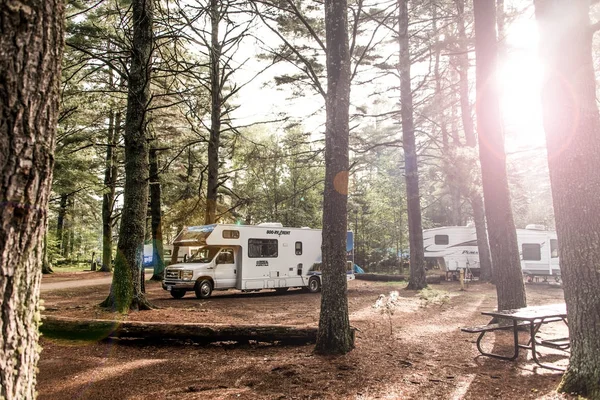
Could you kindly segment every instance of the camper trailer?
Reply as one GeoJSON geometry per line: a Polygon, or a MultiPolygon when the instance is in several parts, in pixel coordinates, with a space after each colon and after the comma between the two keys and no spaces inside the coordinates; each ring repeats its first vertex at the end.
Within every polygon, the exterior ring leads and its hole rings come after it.
{"type": "MultiPolygon", "coordinates": [[[[475,228],[464,226],[452,226],[450,227],[442,227],[424,230],[424,245],[426,265],[430,268],[439,268],[447,273],[447,275],[456,274],[460,269],[469,271],[476,276],[480,273],[479,258],[475,228]]],[[[529,225],[524,229],[517,229],[517,237],[523,274],[531,278],[538,276],[546,277],[550,276],[559,277],[560,273],[556,231],[547,231],[543,225],[529,225]]]]}
{"type": "MultiPolygon", "coordinates": [[[[272,289],[283,292],[292,287],[301,287],[313,292],[318,292],[321,287],[321,230],[302,228],[287,228],[278,223],[271,223],[254,226],[246,226],[215,224],[185,228],[175,239],[174,244],[189,247],[200,247],[184,262],[172,265],[166,268],[162,286],[175,298],[181,298],[189,291],[194,291],[198,298],[209,298],[214,290],[238,289],[244,291],[256,291],[264,289],[272,289]]],[[[348,232],[347,245],[347,254],[352,255],[353,243],[352,232],[348,232]]],[[[347,275],[347,279],[354,279],[350,260],[347,275]]]]}

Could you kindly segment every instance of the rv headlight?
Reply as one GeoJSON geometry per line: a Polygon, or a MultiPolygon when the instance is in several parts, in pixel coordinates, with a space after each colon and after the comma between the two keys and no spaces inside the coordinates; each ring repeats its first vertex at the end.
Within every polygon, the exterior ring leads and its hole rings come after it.
{"type": "Polygon", "coordinates": [[[182,274],[182,279],[185,280],[191,280],[193,277],[193,271],[189,270],[184,270],[182,274]]]}

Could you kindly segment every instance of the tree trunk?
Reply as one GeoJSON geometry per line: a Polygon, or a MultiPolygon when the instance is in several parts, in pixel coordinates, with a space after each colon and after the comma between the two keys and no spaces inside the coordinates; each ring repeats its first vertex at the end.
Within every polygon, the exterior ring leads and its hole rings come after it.
{"type": "Polygon", "coordinates": [[[600,256],[600,200],[598,196],[600,189],[600,135],[600,120],[596,100],[596,90],[592,49],[592,32],[589,19],[589,1],[555,1],[539,0],[534,3],[540,34],[540,54],[546,67],[542,98],[544,124],[546,135],[550,176],[559,246],[561,271],[567,308],[571,346],[570,363],[558,391],[569,393],[575,392],[591,399],[600,399],[600,271],[598,267],[600,256]]]}
{"type": "Polygon", "coordinates": [[[475,30],[477,105],[477,125],[485,209],[487,219],[492,262],[494,266],[498,305],[498,309],[511,309],[527,306],[515,226],[511,206],[506,169],[506,158],[504,148],[504,138],[495,73],[497,64],[497,48],[495,12],[495,0],[474,0],[475,30]]]}
{"type": "MultiPolygon", "coordinates": [[[[477,144],[473,121],[471,105],[469,99],[469,62],[468,41],[465,30],[464,11],[465,0],[455,0],[457,11],[457,17],[459,44],[458,66],[459,84],[459,96],[460,100],[461,116],[465,137],[466,146],[475,149],[477,144]]],[[[478,187],[472,187],[468,195],[470,199],[476,231],[480,264],[480,279],[484,281],[490,281],[493,279],[491,258],[485,218],[485,212],[483,200],[478,187]]],[[[472,169],[479,168],[473,164],[472,169]]]]}
{"type": "Polygon", "coordinates": [[[411,83],[409,39],[408,28],[409,23],[408,16],[408,0],[398,0],[399,16],[399,56],[401,111],[405,165],[405,173],[407,197],[407,208],[409,232],[410,262],[410,278],[407,288],[413,290],[419,290],[426,287],[423,239],[417,158],[413,117],[413,107],[411,83]]]}
{"type": "Polygon", "coordinates": [[[493,280],[493,272],[488,238],[485,217],[485,211],[482,197],[477,191],[473,191],[471,195],[471,207],[472,205],[476,233],[479,257],[480,280],[488,282],[493,280]]]}
{"type": "Polygon", "coordinates": [[[60,195],[60,201],[58,213],[57,218],[57,227],[56,234],[58,245],[58,249],[60,250],[60,254],[63,254],[63,239],[65,224],[65,219],[67,211],[68,194],[64,193],[60,195]]]}
{"type": "Polygon", "coordinates": [[[153,46],[153,2],[144,0],[132,0],[133,38],[131,52],[131,63],[128,78],[128,89],[127,110],[125,122],[125,172],[124,201],[113,278],[109,296],[102,305],[113,308],[122,313],[126,313],[129,309],[144,309],[151,308],[142,290],[141,281],[143,277],[143,247],[148,200],[148,146],[146,138],[147,111],[150,100],[151,57],[153,46]]]}
{"type": "Polygon", "coordinates": [[[60,72],[63,47],[64,9],[62,1],[24,2],[8,0],[0,4],[0,198],[0,333],[0,398],[9,400],[32,399],[36,396],[36,368],[39,357],[38,339],[39,311],[39,293],[41,276],[42,242],[46,229],[47,207],[52,177],[54,142],[58,116],[60,72]]]}
{"type": "Polygon", "coordinates": [[[210,66],[211,106],[211,124],[210,137],[208,145],[208,167],[207,186],[206,207],[205,224],[213,224],[216,220],[217,197],[219,169],[219,147],[221,124],[221,106],[222,104],[220,66],[221,50],[219,40],[219,31],[218,29],[220,20],[219,7],[219,2],[216,0],[211,0],[210,6],[211,32],[210,66]]]}
{"type": "Polygon", "coordinates": [[[108,272],[112,271],[112,248],[113,244],[112,233],[112,224],[113,220],[112,215],[116,189],[115,162],[114,153],[116,150],[115,146],[117,142],[117,131],[115,120],[115,113],[111,109],[109,112],[109,122],[107,140],[107,146],[105,164],[104,189],[102,207],[102,224],[103,230],[102,234],[103,238],[102,260],[101,271],[108,272]]]}
{"type": "Polygon", "coordinates": [[[473,118],[471,114],[471,106],[469,100],[469,82],[468,78],[469,64],[468,39],[465,30],[465,14],[464,10],[465,0],[455,0],[457,11],[457,20],[459,47],[460,49],[457,57],[458,65],[457,69],[459,77],[459,93],[462,123],[465,135],[465,141],[467,146],[472,147],[476,147],[476,139],[474,129],[473,118]]]}
{"type": "MultiPolygon", "coordinates": [[[[48,248],[47,244],[48,240],[48,232],[46,231],[44,232],[43,245],[42,267],[42,274],[50,274],[54,273],[54,272],[50,263],[48,255],[48,248]]],[[[46,227],[47,225],[47,220],[46,222],[46,227]]]]}
{"type": "Polygon", "coordinates": [[[325,158],[326,172],[323,205],[322,276],[322,290],[320,320],[315,351],[320,354],[347,354],[354,346],[354,336],[350,326],[348,309],[346,267],[347,210],[348,180],[348,164],[350,75],[350,58],[348,40],[347,15],[347,0],[325,0],[327,89],[326,104],[326,135],[325,158]]]}
{"type": "Polygon", "coordinates": [[[161,189],[159,175],[159,169],[158,162],[157,151],[154,147],[150,149],[150,194],[151,220],[151,226],[153,250],[153,275],[151,279],[161,281],[164,277],[164,255],[162,231],[161,194],[161,189]]]}

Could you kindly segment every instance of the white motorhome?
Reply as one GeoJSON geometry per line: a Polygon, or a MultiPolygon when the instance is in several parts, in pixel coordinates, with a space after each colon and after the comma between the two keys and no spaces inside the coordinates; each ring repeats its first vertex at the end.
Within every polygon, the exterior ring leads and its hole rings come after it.
{"type": "MultiPolygon", "coordinates": [[[[469,269],[476,276],[479,272],[479,258],[475,228],[464,226],[450,226],[424,230],[424,246],[426,263],[430,267],[438,267],[448,274],[456,273],[462,269],[469,269]]],[[[547,231],[543,225],[529,225],[524,229],[517,229],[517,237],[523,274],[529,277],[542,276],[560,276],[557,237],[555,231],[547,231]]]]}
{"type": "MultiPolygon", "coordinates": [[[[189,291],[194,291],[197,298],[209,298],[213,290],[238,289],[244,291],[257,291],[263,289],[272,289],[283,292],[292,287],[306,288],[311,292],[319,292],[321,285],[321,230],[302,228],[287,228],[278,223],[271,223],[254,226],[245,226],[218,224],[190,227],[185,228],[175,239],[174,244],[187,247],[200,246],[185,262],[172,265],[166,268],[162,286],[175,298],[181,298],[189,291]]],[[[352,232],[348,232],[347,251],[351,255],[353,247],[352,232]]],[[[349,263],[347,279],[355,279],[351,268],[353,263],[349,263]]]]}

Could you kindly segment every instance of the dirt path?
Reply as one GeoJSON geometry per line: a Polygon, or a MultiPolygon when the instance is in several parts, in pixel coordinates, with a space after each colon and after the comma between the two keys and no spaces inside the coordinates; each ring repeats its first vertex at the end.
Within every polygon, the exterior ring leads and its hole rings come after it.
{"type": "MultiPolygon", "coordinates": [[[[57,278],[53,278],[57,281],[43,280],[41,286],[41,292],[56,290],[78,288],[90,286],[107,285],[112,282],[112,276],[108,275],[100,278],[89,278],[89,274],[88,276],[81,274],[71,274],[72,276],[67,280],[62,280],[68,278],[62,277],[58,274],[57,278]]],[[[146,280],[149,280],[152,276],[152,272],[146,272],[146,280]]]]}

